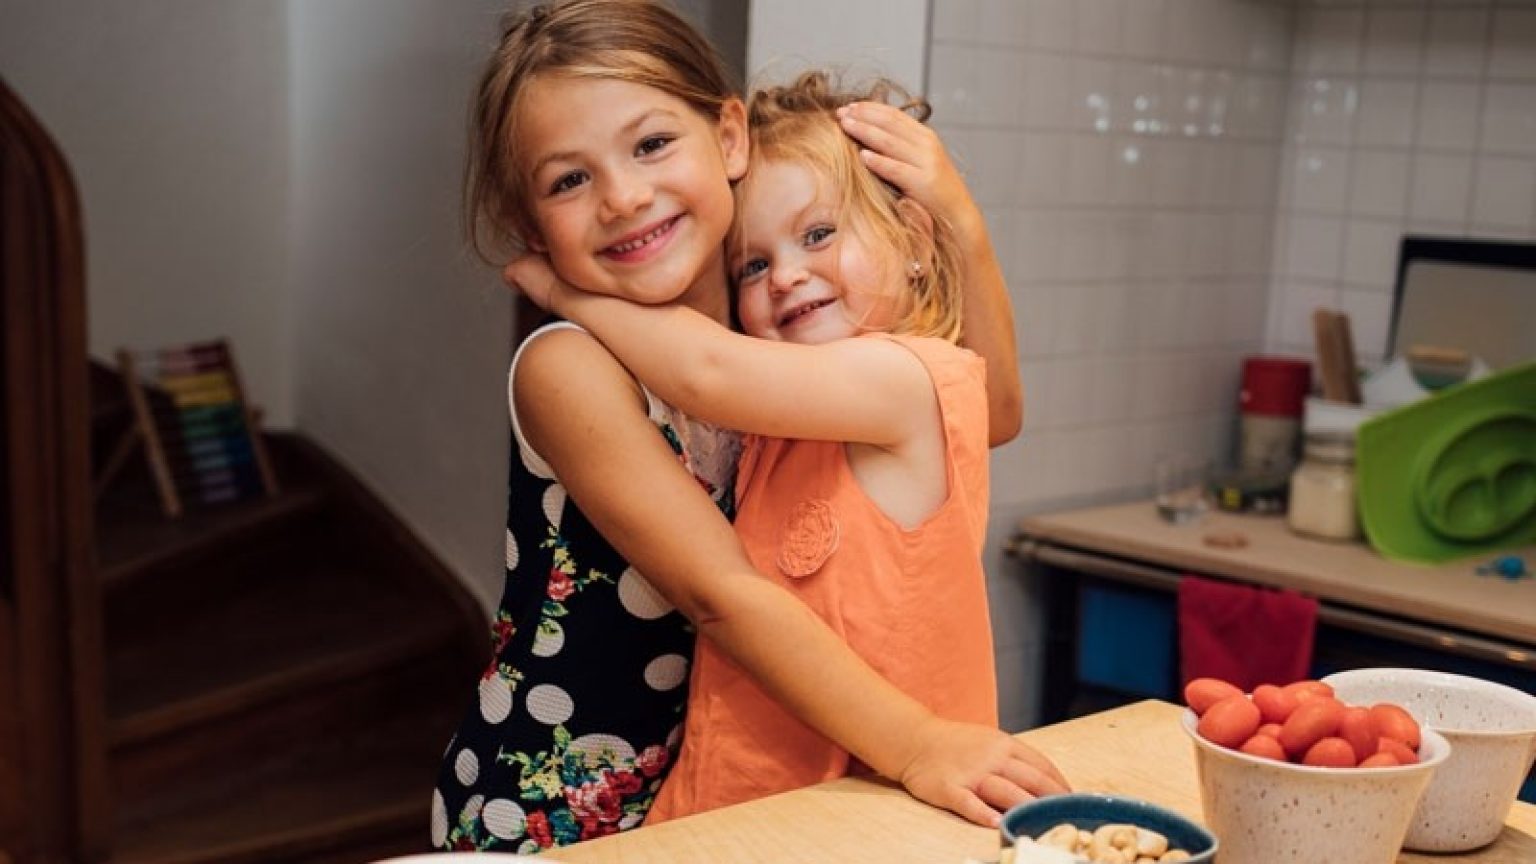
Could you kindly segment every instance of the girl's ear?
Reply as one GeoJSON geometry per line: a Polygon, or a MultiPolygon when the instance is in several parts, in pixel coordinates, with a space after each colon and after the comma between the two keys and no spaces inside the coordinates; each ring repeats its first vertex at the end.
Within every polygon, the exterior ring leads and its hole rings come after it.
{"type": "Polygon", "coordinates": [[[524,240],[524,247],[528,251],[544,254],[548,253],[548,247],[541,235],[534,233],[530,233],[524,240]]]}
{"type": "Polygon", "coordinates": [[[745,105],[739,98],[729,98],[722,105],[717,126],[717,134],[728,179],[733,182],[740,180],[747,171],[750,146],[745,105]]]}
{"type": "Polygon", "coordinates": [[[927,209],[910,197],[902,197],[896,203],[897,213],[906,227],[911,231],[913,238],[913,259],[925,269],[932,266],[934,225],[932,216],[927,209]]]}

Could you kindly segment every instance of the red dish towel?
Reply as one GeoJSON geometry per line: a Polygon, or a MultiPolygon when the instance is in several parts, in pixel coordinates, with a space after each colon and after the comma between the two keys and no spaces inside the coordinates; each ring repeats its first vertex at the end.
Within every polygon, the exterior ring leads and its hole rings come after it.
{"type": "Polygon", "coordinates": [[[1217,677],[1250,692],[1258,684],[1285,684],[1308,677],[1313,648],[1318,601],[1289,590],[1283,591],[1222,582],[1186,575],[1180,581],[1178,593],[1178,614],[1182,678],[1185,683],[1200,677],[1217,677]]]}

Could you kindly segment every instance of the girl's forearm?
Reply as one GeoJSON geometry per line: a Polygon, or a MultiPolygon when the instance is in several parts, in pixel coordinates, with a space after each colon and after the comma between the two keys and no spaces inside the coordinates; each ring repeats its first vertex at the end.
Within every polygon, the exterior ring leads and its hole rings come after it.
{"type": "Polygon", "coordinates": [[[996,447],[1016,437],[1022,425],[1023,400],[1011,303],[1004,278],[981,213],[973,208],[954,222],[955,232],[961,244],[966,271],[961,344],[981,356],[986,363],[989,418],[989,445],[996,447]]]}
{"type": "Polygon", "coordinates": [[[711,415],[711,405],[716,405],[735,375],[730,364],[741,360],[761,345],[724,327],[695,310],[678,305],[647,306],[605,296],[573,291],[562,297],[558,312],[591,332],[631,373],[663,400],[690,415],[715,423],[726,423],[728,418],[711,415]]]}
{"type": "Polygon", "coordinates": [[[880,676],[805,605],[786,590],[754,574],[746,574],[727,609],[712,609],[694,617],[701,635],[709,638],[795,716],[845,749],[881,775],[896,781],[920,751],[934,714],[880,676]]]}

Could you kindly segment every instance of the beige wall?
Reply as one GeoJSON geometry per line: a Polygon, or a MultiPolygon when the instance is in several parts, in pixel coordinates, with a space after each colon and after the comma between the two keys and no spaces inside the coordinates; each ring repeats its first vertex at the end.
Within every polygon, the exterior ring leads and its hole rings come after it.
{"type": "Polygon", "coordinates": [[[208,3],[195,0],[146,0],[126,4],[68,0],[6,2],[0,17],[0,73],[57,139],[75,174],[85,217],[90,348],[94,356],[110,360],[117,348],[146,349],[223,335],[232,341],[251,397],[277,426],[292,424],[293,386],[284,324],[291,301],[284,220],[288,205],[289,179],[285,3],[208,3]]]}

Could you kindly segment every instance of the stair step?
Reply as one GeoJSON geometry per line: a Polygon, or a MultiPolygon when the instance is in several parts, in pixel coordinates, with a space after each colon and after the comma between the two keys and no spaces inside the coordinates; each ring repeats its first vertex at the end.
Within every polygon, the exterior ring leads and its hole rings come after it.
{"type": "Polygon", "coordinates": [[[422,850],[427,844],[429,804],[441,754],[460,715],[473,676],[443,675],[446,648],[391,673],[362,676],[335,687],[321,699],[295,700],[254,713],[240,723],[206,726],[174,739],[165,739],[114,763],[119,815],[114,863],[125,864],[235,864],[331,857],[384,841],[396,848],[422,850]]]}
{"type": "Polygon", "coordinates": [[[109,488],[98,506],[98,552],[102,583],[107,590],[155,571],[186,565],[209,553],[270,534],[289,521],[318,512],[327,497],[322,486],[311,484],[284,486],[277,496],[256,498],[203,509],[190,509],[177,519],[165,517],[152,490],[134,494],[135,485],[118,483],[109,488]]]}
{"type": "Polygon", "coordinates": [[[169,572],[109,596],[106,612],[107,660],[107,707],[112,745],[123,746],[252,709],[264,703],[393,665],[462,635],[463,624],[451,603],[425,584],[397,578],[380,556],[334,520],[316,517],[288,534],[210,557],[204,567],[169,572]]]}

